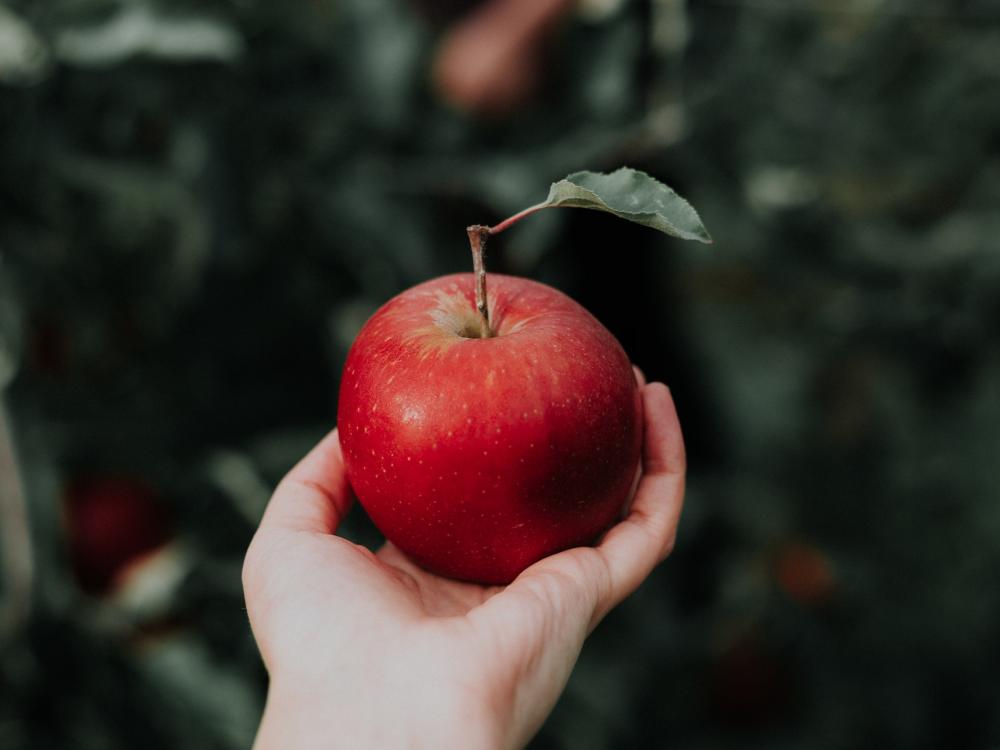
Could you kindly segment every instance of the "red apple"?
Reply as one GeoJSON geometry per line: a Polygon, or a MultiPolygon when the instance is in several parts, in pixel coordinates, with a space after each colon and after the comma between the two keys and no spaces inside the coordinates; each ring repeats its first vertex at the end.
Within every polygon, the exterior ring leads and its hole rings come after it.
{"type": "Polygon", "coordinates": [[[504,116],[515,115],[546,76],[545,53],[560,22],[577,5],[571,0],[489,0],[449,28],[441,43],[434,62],[432,75],[437,88],[444,99],[457,108],[485,115],[504,116]]]}
{"type": "Polygon", "coordinates": [[[114,589],[120,577],[129,566],[140,558],[165,545],[171,537],[169,517],[165,508],[151,487],[139,479],[117,476],[75,478],[65,491],[65,514],[72,567],[82,588],[91,594],[105,594],[114,589]]]}
{"type": "Polygon", "coordinates": [[[791,541],[784,544],[778,551],[773,561],[773,575],[779,587],[792,599],[803,605],[810,606],[820,606],[826,604],[836,595],[838,584],[834,568],[828,556],[815,546],[804,542],[791,541]]]}
{"type": "Polygon", "coordinates": [[[493,335],[483,339],[475,301],[474,274],[444,276],[413,287],[388,302],[366,323],[348,354],[340,390],[338,425],[348,477],[359,500],[383,534],[419,565],[440,575],[484,583],[507,584],[529,565],[554,552],[592,542],[618,518],[630,494],[640,458],[642,427],[640,392],[628,357],[612,334],[581,306],[553,288],[526,279],[494,274],[489,275],[489,320],[493,335]]]}

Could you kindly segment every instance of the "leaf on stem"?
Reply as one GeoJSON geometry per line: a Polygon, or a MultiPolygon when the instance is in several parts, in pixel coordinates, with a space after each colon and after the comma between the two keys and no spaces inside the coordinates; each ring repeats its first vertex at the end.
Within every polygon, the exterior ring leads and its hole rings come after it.
{"type": "Polygon", "coordinates": [[[680,238],[709,243],[713,242],[695,209],[672,189],[643,172],[624,167],[609,174],[582,171],[571,174],[564,179],[552,184],[547,199],[537,208],[560,207],[574,207],[600,210],[680,238]]]}

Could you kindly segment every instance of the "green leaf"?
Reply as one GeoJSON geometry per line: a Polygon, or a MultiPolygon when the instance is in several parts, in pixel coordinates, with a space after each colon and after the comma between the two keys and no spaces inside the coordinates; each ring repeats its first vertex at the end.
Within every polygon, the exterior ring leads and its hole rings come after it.
{"type": "Polygon", "coordinates": [[[643,172],[624,167],[609,174],[582,171],[571,174],[564,179],[552,184],[547,199],[540,207],[574,207],[600,210],[680,238],[709,243],[713,242],[695,209],[672,189],[643,172]]]}

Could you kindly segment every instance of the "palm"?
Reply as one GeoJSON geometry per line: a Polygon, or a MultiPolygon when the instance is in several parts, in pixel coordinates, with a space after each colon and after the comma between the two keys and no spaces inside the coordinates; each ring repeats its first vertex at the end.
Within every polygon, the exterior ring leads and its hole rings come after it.
{"type": "Polygon", "coordinates": [[[499,586],[487,586],[448,579],[426,571],[415,565],[392,544],[387,543],[377,551],[375,561],[385,574],[395,581],[397,586],[409,594],[415,611],[426,617],[444,617],[465,615],[503,589],[499,586]]]}
{"type": "MultiPolygon", "coordinates": [[[[390,543],[375,552],[334,535],[302,530],[288,530],[272,535],[270,542],[280,550],[281,562],[257,577],[255,599],[260,616],[252,619],[267,662],[293,662],[304,656],[314,667],[327,660],[334,662],[339,656],[331,646],[337,640],[334,635],[358,649],[371,635],[370,623],[378,622],[383,639],[386,627],[395,631],[394,638],[420,625],[449,631],[450,638],[458,634],[455,623],[501,591],[501,587],[488,587],[446,579],[416,567],[390,543]]],[[[460,628],[463,639],[474,635],[468,627],[460,628]]]]}
{"type": "Polygon", "coordinates": [[[302,532],[306,536],[298,541],[294,564],[289,564],[289,582],[300,606],[314,617],[324,617],[330,607],[343,607],[345,600],[365,599],[368,606],[375,606],[403,620],[463,616],[503,589],[498,586],[485,586],[448,579],[420,569],[390,543],[385,544],[374,554],[365,547],[335,536],[302,532]],[[314,579],[321,570],[327,580],[328,596],[318,597],[314,579]]]}

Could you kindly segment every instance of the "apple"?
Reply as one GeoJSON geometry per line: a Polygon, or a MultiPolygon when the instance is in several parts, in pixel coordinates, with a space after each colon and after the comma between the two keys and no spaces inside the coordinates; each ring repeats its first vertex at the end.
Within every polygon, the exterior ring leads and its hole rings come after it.
{"type": "Polygon", "coordinates": [[[101,595],[112,592],[130,566],[143,557],[163,547],[171,538],[170,520],[165,508],[152,488],[140,479],[123,476],[79,477],[70,482],[65,491],[64,506],[71,566],[81,587],[90,594],[101,595]]]}
{"type": "Polygon", "coordinates": [[[642,439],[641,395],[630,361],[615,337],[581,306],[552,287],[515,276],[492,275],[488,295],[485,262],[485,241],[526,217],[546,208],[571,207],[599,210],[684,239],[712,242],[696,211],[670,188],[639,171],[623,167],[611,173],[576,172],[551,185],[548,197],[493,226],[467,226],[474,273],[446,276],[415,286],[389,301],[364,325],[348,353],[339,393],[338,422],[347,476],[357,497],[384,536],[425,569],[445,576],[488,584],[506,584],[540,558],[567,548],[591,543],[620,516],[638,474],[642,439]]]}
{"type": "Polygon", "coordinates": [[[790,541],[783,544],[779,549],[773,560],[773,576],[780,589],[790,598],[805,606],[821,606],[830,602],[837,593],[838,583],[834,568],[828,556],[822,551],[809,543],[797,541],[790,541]]]}
{"type": "Polygon", "coordinates": [[[592,542],[618,518],[628,498],[639,463],[642,437],[642,415],[639,389],[628,357],[612,334],[579,304],[549,286],[522,278],[491,274],[488,313],[491,329],[485,338],[476,306],[476,276],[467,273],[441,277],[413,287],[387,302],[364,326],[348,353],[340,389],[338,424],[348,478],[360,502],[384,536],[425,569],[449,577],[490,584],[506,584],[535,561],[554,552],[592,542]]]}
{"type": "Polygon", "coordinates": [[[577,5],[571,0],[489,0],[450,27],[439,45],[432,68],[432,77],[439,94],[449,103],[459,109],[487,116],[515,116],[546,77],[546,51],[559,24],[577,5]]]}

